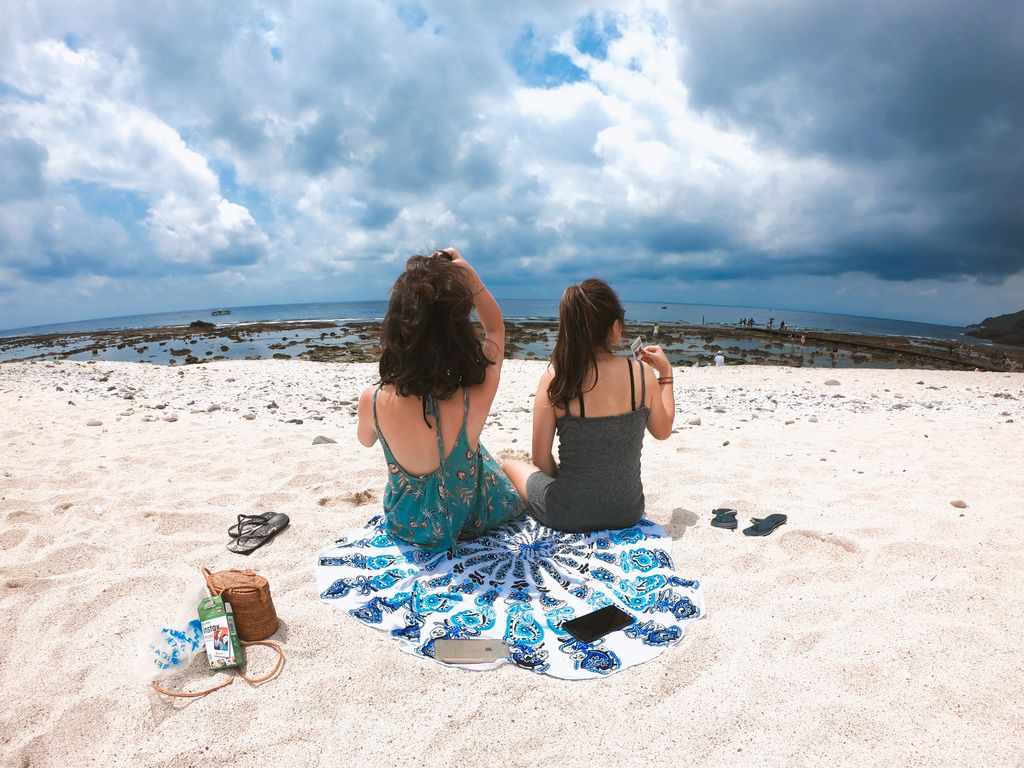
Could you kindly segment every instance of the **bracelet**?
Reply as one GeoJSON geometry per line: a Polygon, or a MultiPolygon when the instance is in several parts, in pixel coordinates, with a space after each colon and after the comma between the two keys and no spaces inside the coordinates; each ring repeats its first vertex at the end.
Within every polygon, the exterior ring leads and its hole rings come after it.
{"type": "Polygon", "coordinates": [[[661,378],[658,380],[658,384],[660,385],[668,383],[672,383],[675,379],[672,377],[664,377],[666,378],[661,378]]]}

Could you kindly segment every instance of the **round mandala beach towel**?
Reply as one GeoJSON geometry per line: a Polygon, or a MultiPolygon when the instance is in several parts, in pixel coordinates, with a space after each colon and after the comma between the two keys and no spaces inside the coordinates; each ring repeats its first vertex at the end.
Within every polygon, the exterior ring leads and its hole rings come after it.
{"type": "Polygon", "coordinates": [[[388,632],[405,652],[433,659],[434,642],[443,638],[501,638],[509,651],[506,659],[487,665],[457,665],[482,670],[507,663],[566,680],[601,677],[649,660],[682,638],[686,624],[701,617],[704,611],[701,583],[675,575],[668,537],[660,526],[645,519],[632,528],[584,534],[553,531],[526,517],[469,541],[459,541],[454,553],[431,553],[393,539],[385,532],[383,515],[321,552],[315,570],[319,597],[372,627],[388,632]],[[636,619],[631,625],[588,644],[581,642],[562,629],[562,622],[610,605],[615,605],[636,619]]]}

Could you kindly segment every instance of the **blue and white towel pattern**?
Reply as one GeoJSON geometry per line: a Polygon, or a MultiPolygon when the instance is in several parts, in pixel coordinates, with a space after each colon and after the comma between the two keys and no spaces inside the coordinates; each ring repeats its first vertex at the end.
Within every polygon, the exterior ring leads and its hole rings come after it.
{"type": "Polygon", "coordinates": [[[363,527],[321,552],[315,570],[319,597],[373,627],[388,632],[405,652],[432,658],[434,643],[439,638],[503,638],[509,657],[490,665],[461,665],[478,670],[509,663],[566,680],[601,677],[653,658],[682,638],[686,624],[704,615],[701,583],[676,576],[670,553],[671,542],[660,526],[644,518],[636,527],[585,534],[561,533],[544,527],[527,517],[468,541],[459,541],[454,554],[428,552],[393,539],[384,531],[384,516],[377,516],[363,527]],[[562,622],[614,604],[636,618],[633,624],[587,645],[561,629],[562,622]]]}

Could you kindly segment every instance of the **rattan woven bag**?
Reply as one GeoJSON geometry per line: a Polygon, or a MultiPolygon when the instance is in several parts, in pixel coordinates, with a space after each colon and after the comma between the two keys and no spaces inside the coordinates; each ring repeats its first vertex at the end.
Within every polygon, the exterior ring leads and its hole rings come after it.
{"type": "Polygon", "coordinates": [[[232,569],[214,572],[204,567],[202,571],[207,585],[212,595],[221,595],[226,602],[231,604],[235,623],[240,639],[247,641],[265,640],[277,631],[278,619],[271,595],[268,580],[250,570],[232,569]]]}

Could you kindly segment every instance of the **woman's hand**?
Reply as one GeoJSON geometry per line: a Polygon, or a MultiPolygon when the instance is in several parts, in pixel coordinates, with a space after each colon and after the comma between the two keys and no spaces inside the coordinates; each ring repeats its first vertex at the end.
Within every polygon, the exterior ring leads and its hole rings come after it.
{"type": "Polygon", "coordinates": [[[649,365],[658,372],[660,378],[672,375],[672,367],[661,347],[656,345],[651,345],[643,348],[642,353],[643,361],[649,365]]]}
{"type": "Polygon", "coordinates": [[[443,254],[449,258],[451,262],[463,271],[465,284],[475,293],[484,286],[476,271],[462,255],[453,247],[449,247],[435,252],[436,256],[443,254]]]}
{"type": "Polygon", "coordinates": [[[439,256],[444,255],[455,264],[462,268],[470,267],[468,262],[455,247],[449,247],[433,252],[439,256]]]}

